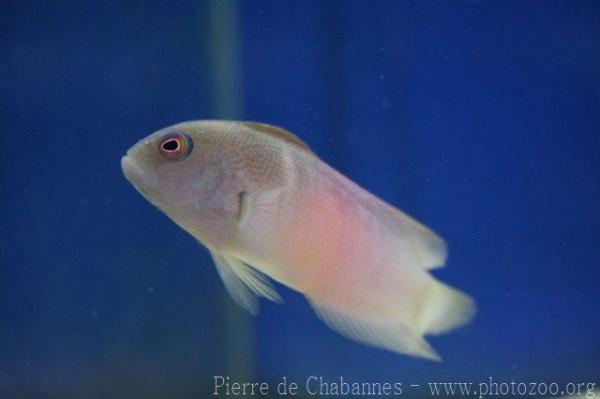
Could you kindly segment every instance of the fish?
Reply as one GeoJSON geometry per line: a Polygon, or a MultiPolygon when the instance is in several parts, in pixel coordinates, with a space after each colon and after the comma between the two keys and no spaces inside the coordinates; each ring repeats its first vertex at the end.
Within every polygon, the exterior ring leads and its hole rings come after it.
{"type": "Polygon", "coordinates": [[[121,167],[126,178],[140,194],[208,249],[226,289],[238,304],[254,315],[258,312],[259,298],[282,302],[273,281],[283,285],[304,295],[320,319],[333,330],[354,341],[392,352],[438,361],[442,358],[427,341],[424,335],[437,335],[467,324],[475,313],[476,303],[466,294],[440,281],[431,274],[431,270],[445,266],[448,247],[443,239],[426,226],[362,188],[323,161],[296,135],[282,128],[266,123],[219,120],[200,120],[180,123],[158,130],[131,147],[121,159],[121,167]]]}

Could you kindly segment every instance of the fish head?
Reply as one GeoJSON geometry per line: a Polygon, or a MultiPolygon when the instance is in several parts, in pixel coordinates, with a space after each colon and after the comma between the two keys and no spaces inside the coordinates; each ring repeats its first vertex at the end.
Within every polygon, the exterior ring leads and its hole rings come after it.
{"type": "Polygon", "coordinates": [[[226,199],[233,190],[232,185],[235,180],[231,172],[236,170],[228,161],[232,150],[224,138],[223,132],[219,123],[203,122],[188,122],[175,125],[156,131],[131,147],[121,159],[121,167],[126,178],[146,199],[170,217],[187,231],[195,231],[200,216],[210,212],[226,203],[226,199]]]}

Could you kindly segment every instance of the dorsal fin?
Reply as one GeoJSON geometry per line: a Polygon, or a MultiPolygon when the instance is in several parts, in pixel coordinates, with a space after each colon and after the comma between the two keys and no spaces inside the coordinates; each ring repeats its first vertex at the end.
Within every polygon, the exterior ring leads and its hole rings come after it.
{"type": "Polygon", "coordinates": [[[272,125],[263,123],[255,122],[242,122],[245,126],[252,128],[270,135],[283,140],[287,142],[295,145],[311,153],[313,152],[308,145],[297,136],[289,131],[279,127],[272,125]]]}

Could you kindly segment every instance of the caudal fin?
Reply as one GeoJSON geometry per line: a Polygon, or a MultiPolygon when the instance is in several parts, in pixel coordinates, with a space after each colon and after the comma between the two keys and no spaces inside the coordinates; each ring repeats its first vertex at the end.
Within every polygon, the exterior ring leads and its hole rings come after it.
{"type": "Polygon", "coordinates": [[[422,334],[439,334],[461,326],[469,322],[476,312],[476,307],[475,303],[469,296],[458,290],[436,280],[433,280],[424,300],[423,306],[418,323],[418,331],[422,334]]]}

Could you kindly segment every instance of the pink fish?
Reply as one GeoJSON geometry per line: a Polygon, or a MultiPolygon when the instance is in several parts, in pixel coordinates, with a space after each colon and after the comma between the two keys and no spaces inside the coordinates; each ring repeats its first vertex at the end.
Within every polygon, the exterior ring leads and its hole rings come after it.
{"type": "Polygon", "coordinates": [[[132,147],[122,159],[122,168],[126,177],[142,195],[208,248],[227,289],[235,301],[252,313],[258,310],[258,297],[281,301],[270,279],[304,294],[319,316],[330,328],[355,341],[400,353],[436,360],[441,358],[423,337],[427,334],[439,334],[467,323],[475,312],[474,302],[465,294],[435,279],[428,271],[444,265],[447,254],[445,242],[428,228],[360,187],[323,162],[296,135],[277,127],[259,123],[224,121],[196,121],[178,124],[155,132],[132,147]]]}

